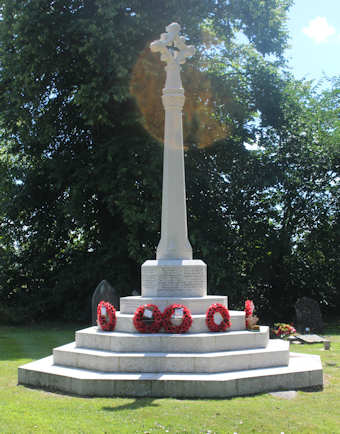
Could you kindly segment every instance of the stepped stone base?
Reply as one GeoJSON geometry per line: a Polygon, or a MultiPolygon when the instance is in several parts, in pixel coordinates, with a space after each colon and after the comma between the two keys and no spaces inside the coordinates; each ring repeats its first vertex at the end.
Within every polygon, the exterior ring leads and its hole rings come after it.
{"type": "Polygon", "coordinates": [[[245,330],[245,315],[243,311],[230,311],[231,327],[224,332],[212,333],[206,327],[206,311],[211,304],[220,303],[227,306],[228,297],[218,296],[199,296],[186,293],[184,297],[179,295],[150,297],[144,295],[137,297],[127,297],[120,299],[121,311],[117,313],[117,323],[114,332],[105,332],[96,327],[91,327],[75,332],[75,342],[53,349],[53,356],[30,363],[19,368],[19,384],[37,387],[85,396],[107,396],[202,397],[229,397],[273,391],[322,387],[323,379],[321,362],[318,356],[289,354],[289,343],[281,340],[270,340],[268,326],[260,326],[259,332],[245,330]],[[180,334],[155,333],[151,334],[138,333],[133,326],[133,316],[138,306],[149,303],[156,304],[162,311],[169,305],[175,303],[183,304],[191,310],[193,322],[188,333],[180,334]]]}
{"type": "Polygon", "coordinates": [[[199,398],[223,398],[282,390],[322,388],[323,382],[322,368],[319,356],[291,353],[288,366],[215,373],[126,373],[105,373],[100,371],[90,370],[54,365],[52,356],[33,362],[19,368],[19,384],[84,396],[164,397],[199,398]]]}

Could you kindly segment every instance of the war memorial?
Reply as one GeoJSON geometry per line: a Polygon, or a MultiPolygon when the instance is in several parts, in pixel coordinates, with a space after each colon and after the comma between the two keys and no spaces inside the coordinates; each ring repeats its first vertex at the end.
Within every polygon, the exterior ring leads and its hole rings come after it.
{"type": "MultiPolygon", "coordinates": [[[[161,237],[157,250],[156,259],[147,260],[141,267],[141,295],[120,298],[120,312],[114,312],[113,330],[106,331],[98,325],[77,331],[73,342],[54,349],[52,355],[19,367],[19,384],[78,395],[92,396],[173,397],[199,398],[216,397],[222,398],[282,390],[321,388],[323,384],[323,374],[320,357],[289,352],[289,342],[281,339],[269,339],[269,327],[262,325],[253,329],[246,328],[246,312],[229,309],[227,296],[209,296],[207,285],[207,266],[202,260],[194,259],[188,235],[187,224],[182,119],[182,111],[185,98],[180,75],[180,66],[195,52],[194,47],[186,45],[184,37],[180,35],[180,25],[172,22],[158,40],[153,42],[150,47],[153,52],[161,54],[161,59],[166,65],[166,81],[162,97],[165,115],[161,237]]],[[[105,304],[100,304],[98,312],[99,318],[108,314],[105,304]]]]}

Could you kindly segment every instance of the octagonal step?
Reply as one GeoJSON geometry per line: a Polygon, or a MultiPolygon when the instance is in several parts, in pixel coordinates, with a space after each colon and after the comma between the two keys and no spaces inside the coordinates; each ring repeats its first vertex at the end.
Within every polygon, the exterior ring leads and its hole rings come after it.
{"type": "Polygon", "coordinates": [[[163,312],[166,307],[172,304],[182,304],[189,308],[192,314],[205,314],[210,305],[216,303],[220,303],[228,307],[228,296],[215,296],[193,297],[152,297],[132,296],[127,297],[122,297],[120,300],[120,312],[126,314],[134,314],[137,308],[142,305],[151,303],[157,305],[159,309],[163,312]]]}
{"type": "Polygon", "coordinates": [[[192,373],[196,372],[200,373],[209,372],[229,372],[238,370],[264,368],[278,366],[287,366],[289,358],[289,343],[281,340],[270,340],[266,348],[241,350],[235,351],[225,351],[205,353],[163,353],[159,352],[145,353],[135,353],[115,352],[76,347],[75,342],[53,349],[54,363],[57,365],[68,366],[105,372],[187,372],[192,373]]]}
{"type": "MultiPolygon", "coordinates": [[[[133,322],[133,314],[129,314],[117,312],[117,321],[116,326],[114,332],[126,332],[135,333],[136,331],[133,322]]],[[[206,324],[206,314],[193,314],[192,317],[193,321],[191,327],[187,333],[192,334],[190,333],[210,332],[206,324]]],[[[229,311],[230,314],[231,326],[227,331],[245,330],[245,316],[244,312],[240,311],[229,311]]]]}
{"type": "Polygon", "coordinates": [[[254,332],[245,330],[241,331],[232,331],[213,333],[214,332],[185,334],[173,334],[159,333],[151,334],[115,332],[105,332],[100,330],[94,326],[76,332],[76,343],[77,347],[82,347],[112,351],[125,352],[181,352],[185,353],[196,352],[211,352],[256,348],[264,348],[268,344],[269,334],[269,328],[266,326],[261,326],[259,332],[254,332]]]}
{"type": "Polygon", "coordinates": [[[122,373],[106,373],[95,370],[87,370],[55,365],[51,356],[27,364],[18,368],[18,380],[19,384],[85,396],[102,396],[113,397],[117,396],[146,397],[206,398],[222,398],[274,391],[311,388],[323,388],[323,373],[320,356],[291,353],[288,366],[227,372],[217,373],[122,373]]]}

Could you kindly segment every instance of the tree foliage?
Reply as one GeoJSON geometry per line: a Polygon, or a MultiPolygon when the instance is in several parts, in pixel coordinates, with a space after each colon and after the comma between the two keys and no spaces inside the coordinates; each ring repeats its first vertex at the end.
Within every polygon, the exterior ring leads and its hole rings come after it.
{"type": "Polygon", "coordinates": [[[139,270],[142,262],[153,257],[159,239],[162,156],[162,111],[160,97],[164,74],[159,58],[149,53],[147,47],[171,21],[178,21],[199,52],[183,69],[183,81],[187,97],[184,115],[188,202],[189,234],[196,256],[205,260],[209,266],[210,293],[227,293],[235,305],[245,296],[252,294],[264,312],[282,312],[282,299],[291,302],[301,293],[313,295],[335,304],[335,269],[328,271],[330,263],[326,250],[338,224],[337,209],[334,201],[337,175],[335,142],[339,143],[338,123],[338,85],[318,99],[309,89],[286,79],[280,71],[287,40],[285,22],[290,0],[172,0],[165,2],[153,0],[2,0],[0,28],[0,102],[1,106],[0,201],[0,300],[9,309],[20,306],[20,319],[34,319],[52,317],[85,319],[89,314],[89,297],[100,280],[108,279],[124,296],[139,288],[139,270]],[[247,143],[260,143],[261,149],[252,153],[243,146],[247,143]],[[325,277],[319,285],[313,277],[321,270],[325,277]],[[306,281],[306,267],[312,267],[306,281]]]}

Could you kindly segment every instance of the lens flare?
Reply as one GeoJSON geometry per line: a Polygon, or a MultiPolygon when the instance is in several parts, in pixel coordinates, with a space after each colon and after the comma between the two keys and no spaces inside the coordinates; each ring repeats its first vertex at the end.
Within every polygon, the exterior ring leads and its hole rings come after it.
{"type": "MultiPolygon", "coordinates": [[[[218,118],[218,108],[229,101],[220,101],[218,96],[214,90],[210,79],[207,73],[201,71],[193,65],[185,65],[182,69],[182,80],[185,91],[185,103],[183,111],[183,137],[185,149],[191,146],[201,148],[206,147],[228,136],[229,127],[218,118]]],[[[163,142],[164,126],[164,111],[161,99],[162,91],[165,81],[165,73],[164,66],[147,47],[140,55],[133,69],[130,85],[130,93],[136,100],[143,119],[144,126],[149,133],[159,141],[163,142]]]]}

